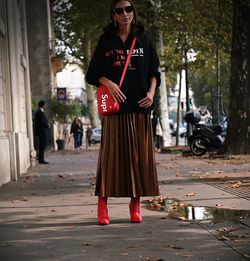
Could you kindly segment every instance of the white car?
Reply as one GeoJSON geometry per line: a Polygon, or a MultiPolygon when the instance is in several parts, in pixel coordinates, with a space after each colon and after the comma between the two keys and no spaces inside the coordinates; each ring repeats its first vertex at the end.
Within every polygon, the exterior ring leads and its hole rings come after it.
{"type": "Polygon", "coordinates": [[[92,144],[100,143],[101,141],[101,135],[102,129],[100,128],[94,128],[92,131],[91,137],[90,139],[92,144]]]}

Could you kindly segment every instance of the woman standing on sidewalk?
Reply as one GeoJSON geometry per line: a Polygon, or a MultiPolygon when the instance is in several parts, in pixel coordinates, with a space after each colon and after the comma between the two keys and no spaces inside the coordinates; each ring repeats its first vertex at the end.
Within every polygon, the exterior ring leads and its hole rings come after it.
{"type": "Polygon", "coordinates": [[[73,134],[74,140],[74,146],[76,150],[79,150],[82,144],[83,128],[81,120],[78,116],[77,118],[75,118],[71,126],[70,134],[73,134]]]}
{"type": "Polygon", "coordinates": [[[137,24],[137,18],[135,6],[131,0],[113,0],[110,9],[110,17],[112,22],[104,29],[104,33],[100,38],[90,63],[87,74],[87,80],[89,84],[96,85],[97,87],[101,84],[106,85],[113,96],[120,104],[120,113],[102,117],[102,136],[97,169],[96,189],[94,194],[98,196],[98,223],[104,225],[110,224],[107,207],[107,197],[131,197],[130,208],[131,222],[141,222],[140,201],[140,196],[154,196],[159,195],[159,190],[157,177],[151,119],[150,115],[153,108],[153,100],[156,88],[160,86],[159,60],[156,52],[150,40],[144,32],[143,26],[137,24]],[[117,88],[119,83],[127,55],[132,43],[134,36],[136,36],[136,42],[127,72],[121,89],[117,88]]]}

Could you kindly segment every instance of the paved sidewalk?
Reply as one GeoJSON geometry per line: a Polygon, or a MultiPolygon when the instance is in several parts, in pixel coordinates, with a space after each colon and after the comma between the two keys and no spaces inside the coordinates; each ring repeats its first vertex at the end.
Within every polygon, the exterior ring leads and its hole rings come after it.
{"type": "Polygon", "coordinates": [[[108,204],[111,224],[107,226],[98,226],[96,219],[96,198],[93,194],[94,190],[93,184],[97,159],[97,146],[88,151],[84,150],[79,152],[53,152],[48,155],[49,165],[38,165],[33,168],[16,183],[12,182],[0,188],[0,261],[54,261],[59,260],[76,261],[80,260],[95,261],[106,261],[115,260],[133,261],[188,260],[227,261],[250,260],[250,226],[249,182],[250,162],[247,156],[229,160],[211,159],[207,157],[199,158],[170,154],[157,154],[157,164],[161,195],[164,200],[163,204],[150,198],[142,198],[142,208],[143,222],[139,224],[131,224],[128,209],[129,198],[110,198],[108,204]],[[177,205],[181,207],[179,212],[173,211],[177,205]],[[203,207],[211,207],[204,213],[203,207]],[[174,214],[168,214],[170,208],[174,214]],[[247,210],[244,213],[238,210],[247,210]],[[235,210],[234,213],[227,209],[235,210]],[[198,219],[203,214],[202,220],[198,219]]]}

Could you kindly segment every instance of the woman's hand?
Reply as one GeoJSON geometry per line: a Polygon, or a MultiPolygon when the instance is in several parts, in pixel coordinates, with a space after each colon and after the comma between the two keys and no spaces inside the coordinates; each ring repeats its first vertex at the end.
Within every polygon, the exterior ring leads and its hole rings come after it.
{"type": "Polygon", "coordinates": [[[155,94],[156,82],[157,84],[156,78],[157,77],[153,76],[150,81],[151,85],[150,83],[150,88],[148,92],[147,91],[147,96],[139,101],[139,103],[138,101],[139,107],[147,108],[151,106],[153,103],[153,99],[155,94]]]}
{"type": "Polygon", "coordinates": [[[101,77],[99,80],[100,83],[106,86],[107,86],[107,87],[115,102],[119,102],[120,103],[125,101],[126,99],[126,97],[120,89],[118,85],[105,77],[101,77]]]}
{"type": "Polygon", "coordinates": [[[153,104],[153,100],[154,94],[150,92],[147,92],[147,96],[139,101],[139,103],[138,101],[139,107],[147,108],[151,106],[153,104]]]}
{"type": "Polygon", "coordinates": [[[120,103],[125,101],[126,99],[126,97],[120,89],[118,85],[110,81],[110,82],[107,86],[109,90],[109,91],[113,98],[115,102],[119,102],[120,103]]]}

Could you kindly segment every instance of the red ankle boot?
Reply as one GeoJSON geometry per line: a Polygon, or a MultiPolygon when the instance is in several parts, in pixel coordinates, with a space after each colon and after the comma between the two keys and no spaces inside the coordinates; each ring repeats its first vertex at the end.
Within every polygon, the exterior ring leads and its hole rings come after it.
{"type": "Polygon", "coordinates": [[[98,224],[101,225],[108,225],[110,222],[108,214],[107,203],[107,197],[98,197],[98,211],[97,209],[98,215],[98,224]]]}
{"type": "Polygon", "coordinates": [[[142,219],[140,211],[140,197],[134,197],[136,198],[131,198],[130,207],[131,222],[134,223],[139,223],[143,220],[142,219]]]}

